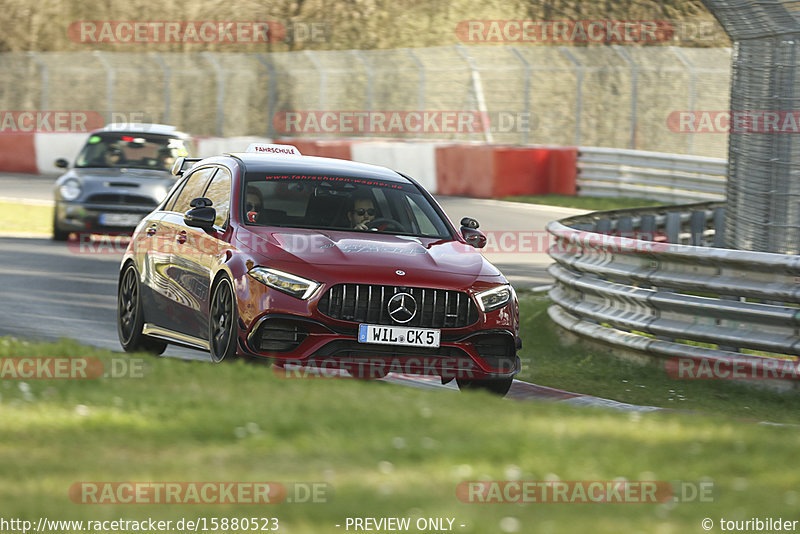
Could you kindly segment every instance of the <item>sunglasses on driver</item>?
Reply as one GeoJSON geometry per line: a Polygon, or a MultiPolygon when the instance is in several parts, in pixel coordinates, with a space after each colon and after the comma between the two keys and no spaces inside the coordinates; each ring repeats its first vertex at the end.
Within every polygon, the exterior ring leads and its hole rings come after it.
{"type": "Polygon", "coordinates": [[[374,216],[376,214],[376,210],[373,208],[367,208],[369,209],[362,208],[358,208],[360,209],[356,209],[352,210],[352,212],[359,216],[364,216],[365,214],[370,216],[374,216]]]}

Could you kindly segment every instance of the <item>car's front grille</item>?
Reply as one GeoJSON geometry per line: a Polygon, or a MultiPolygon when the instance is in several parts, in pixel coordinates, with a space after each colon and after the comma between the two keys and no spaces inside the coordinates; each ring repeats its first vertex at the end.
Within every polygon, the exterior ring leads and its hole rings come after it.
{"type": "Polygon", "coordinates": [[[102,204],[138,205],[151,207],[155,207],[158,203],[153,199],[147,196],[113,193],[97,193],[89,196],[86,200],[87,203],[102,204]]]}
{"type": "Polygon", "coordinates": [[[318,308],[322,314],[335,319],[362,323],[392,325],[402,324],[406,326],[429,328],[459,328],[469,326],[478,320],[478,310],[473,300],[467,293],[451,290],[360,284],[337,284],[330,288],[319,301],[318,308]],[[389,300],[397,293],[407,293],[413,297],[416,307],[416,313],[412,319],[402,323],[391,319],[388,308],[389,300]]]}

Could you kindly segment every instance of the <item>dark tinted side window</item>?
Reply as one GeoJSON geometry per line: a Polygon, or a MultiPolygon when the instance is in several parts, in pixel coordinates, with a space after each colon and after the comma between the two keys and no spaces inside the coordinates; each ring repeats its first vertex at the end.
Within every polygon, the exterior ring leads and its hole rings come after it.
{"type": "Polygon", "coordinates": [[[220,168],[213,178],[206,191],[205,196],[213,202],[212,206],[216,211],[215,225],[224,229],[226,225],[230,208],[231,192],[231,173],[226,169],[220,168]]]}
{"type": "Polygon", "coordinates": [[[203,196],[207,183],[216,170],[216,167],[207,167],[196,171],[189,177],[182,190],[179,194],[174,204],[169,210],[184,213],[191,208],[190,203],[194,198],[203,196]]]}

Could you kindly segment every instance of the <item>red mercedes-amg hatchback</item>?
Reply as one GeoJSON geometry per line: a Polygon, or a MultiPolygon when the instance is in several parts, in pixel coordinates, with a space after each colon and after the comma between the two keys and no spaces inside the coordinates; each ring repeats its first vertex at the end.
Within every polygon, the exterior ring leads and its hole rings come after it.
{"type": "Polygon", "coordinates": [[[118,332],[123,349],[163,352],[168,342],[209,351],[214,362],[244,356],[267,358],[274,363],[336,368],[357,376],[382,376],[390,372],[436,375],[445,383],[455,378],[460,387],[478,387],[505,394],[519,368],[518,303],[511,285],[476,249],[486,244],[475,220],[464,218],[458,231],[429,193],[411,178],[385,168],[341,160],[303,156],[291,145],[252,145],[248,151],[198,160],[178,159],[173,173],[182,177],[164,201],[138,225],[121,264],[118,291],[118,332]]]}

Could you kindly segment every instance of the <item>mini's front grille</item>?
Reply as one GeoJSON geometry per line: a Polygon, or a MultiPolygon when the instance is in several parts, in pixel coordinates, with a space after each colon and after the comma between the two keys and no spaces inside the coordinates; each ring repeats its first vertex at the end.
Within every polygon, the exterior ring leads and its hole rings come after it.
{"type": "Polygon", "coordinates": [[[266,319],[260,325],[253,339],[256,345],[257,350],[265,352],[286,352],[296,349],[308,335],[306,330],[295,322],[290,320],[280,319],[266,319]]]}
{"type": "Polygon", "coordinates": [[[390,318],[388,307],[389,298],[398,293],[408,293],[413,297],[416,304],[416,313],[410,321],[401,323],[405,326],[428,328],[463,328],[478,321],[478,309],[470,295],[463,292],[451,290],[360,284],[337,284],[330,288],[319,301],[318,308],[322,314],[335,319],[362,323],[392,325],[402,324],[390,318]]]}
{"type": "Polygon", "coordinates": [[[87,203],[104,204],[137,205],[152,207],[156,207],[158,203],[153,199],[149,197],[140,195],[135,195],[115,193],[97,193],[89,196],[86,200],[87,203]]]}

